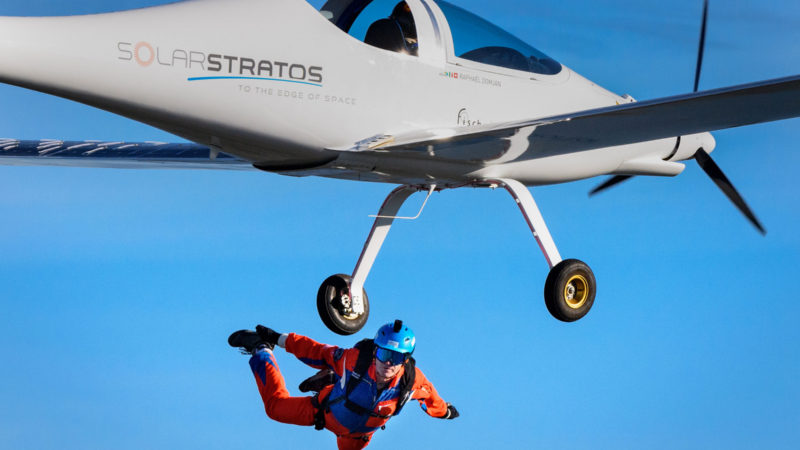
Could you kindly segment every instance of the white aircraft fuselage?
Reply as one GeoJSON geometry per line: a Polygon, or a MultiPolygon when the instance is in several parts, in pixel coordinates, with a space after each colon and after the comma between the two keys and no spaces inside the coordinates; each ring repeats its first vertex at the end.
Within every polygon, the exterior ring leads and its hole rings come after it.
{"type": "Polygon", "coordinates": [[[335,164],[330,149],[348,149],[361,140],[380,134],[391,136],[441,128],[443,138],[455,128],[471,127],[480,130],[482,126],[618,105],[633,101],[608,91],[565,67],[557,75],[541,75],[455,60],[445,16],[433,1],[407,0],[417,20],[419,56],[377,49],[343,32],[303,0],[196,0],[157,7],[98,15],[43,18],[0,18],[0,81],[69,98],[143,122],[279,172],[284,168],[303,169],[296,174],[411,184],[436,182],[443,185],[489,178],[513,178],[527,185],[557,183],[611,173],[677,175],[684,167],[675,161],[691,158],[702,140],[707,151],[713,150],[713,140],[707,133],[683,138],[677,149],[675,137],[534,159],[515,160],[528,146],[508,151],[492,160],[462,161],[423,159],[405,154],[376,155],[354,151],[339,154],[335,164]]]}

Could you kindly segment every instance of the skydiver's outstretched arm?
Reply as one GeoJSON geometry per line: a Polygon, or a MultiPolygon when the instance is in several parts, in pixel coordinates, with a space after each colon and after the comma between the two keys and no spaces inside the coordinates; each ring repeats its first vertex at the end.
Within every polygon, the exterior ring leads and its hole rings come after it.
{"type": "Polygon", "coordinates": [[[447,403],[441,398],[433,385],[425,376],[419,368],[415,368],[416,372],[412,398],[418,400],[423,410],[429,415],[436,418],[451,419],[458,417],[458,412],[451,404],[447,403]]]}

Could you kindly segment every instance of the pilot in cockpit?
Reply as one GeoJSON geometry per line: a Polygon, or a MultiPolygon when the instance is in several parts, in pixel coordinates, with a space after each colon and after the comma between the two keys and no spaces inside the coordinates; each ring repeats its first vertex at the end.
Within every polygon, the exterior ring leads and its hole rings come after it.
{"type": "Polygon", "coordinates": [[[371,25],[367,31],[364,42],[373,46],[387,50],[397,52],[404,53],[416,56],[418,52],[417,32],[411,9],[405,1],[401,1],[394,8],[390,16],[386,18],[378,20],[371,25]]]}
{"type": "Polygon", "coordinates": [[[418,50],[417,33],[412,13],[409,6],[405,1],[400,1],[395,7],[390,16],[390,19],[394,19],[401,27],[405,41],[410,54],[416,55],[418,50]]]}

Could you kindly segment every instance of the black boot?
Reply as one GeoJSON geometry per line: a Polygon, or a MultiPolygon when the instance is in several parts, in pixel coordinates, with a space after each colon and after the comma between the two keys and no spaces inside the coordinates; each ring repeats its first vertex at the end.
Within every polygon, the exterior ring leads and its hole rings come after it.
{"type": "Polygon", "coordinates": [[[228,339],[228,342],[231,347],[238,347],[242,349],[244,353],[251,353],[262,348],[266,348],[272,350],[273,346],[264,342],[255,331],[249,330],[240,330],[231,334],[228,339]]]}
{"type": "Polygon", "coordinates": [[[322,369],[316,374],[303,381],[299,386],[299,390],[304,393],[309,392],[319,392],[326,386],[336,383],[337,380],[334,371],[329,369],[322,369]]]}

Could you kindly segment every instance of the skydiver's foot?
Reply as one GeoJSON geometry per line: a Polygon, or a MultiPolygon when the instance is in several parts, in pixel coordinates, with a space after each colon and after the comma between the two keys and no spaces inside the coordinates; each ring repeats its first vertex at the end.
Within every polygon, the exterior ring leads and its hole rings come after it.
{"type": "Polygon", "coordinates": [[[273,346],[263,341],[255,331],[249,330],[240,330],[231,334],[228,339],[228,342],[231,347],[237,347],[242,349],[244,354],[250,354],[263,349],[273,350],[273,346]]]}

